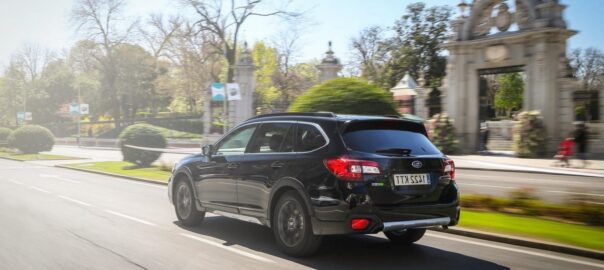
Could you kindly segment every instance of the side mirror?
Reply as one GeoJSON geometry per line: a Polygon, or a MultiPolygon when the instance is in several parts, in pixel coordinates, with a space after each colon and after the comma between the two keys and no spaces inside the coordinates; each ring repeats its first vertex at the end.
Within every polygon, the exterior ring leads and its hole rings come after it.
{"type": "Polygon", "coordinates": [[[202,148],[202,153],[204,156],[211,157],[211,153],[213,152],[213,145],[209,144],[208,145],[204,145],[202,148]]]}

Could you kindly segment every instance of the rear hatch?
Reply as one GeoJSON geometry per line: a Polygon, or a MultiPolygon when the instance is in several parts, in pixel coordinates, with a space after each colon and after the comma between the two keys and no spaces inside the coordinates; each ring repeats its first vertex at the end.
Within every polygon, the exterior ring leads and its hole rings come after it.
{"type": "Polygon", "coordinates": [[[422,124],[394,119],[354,121],[347,124],[340,133],[348,150],[350,159],[363,160],[376,162],[379,167],[380,174],[363,174],[363,180],[373,204],[380,205],[417,204],[438,202],[445,187],[449,181],[442,181],[441,177],[446,175],[443,171],[445,157],[427,138],[425,129],[422,124]]]}

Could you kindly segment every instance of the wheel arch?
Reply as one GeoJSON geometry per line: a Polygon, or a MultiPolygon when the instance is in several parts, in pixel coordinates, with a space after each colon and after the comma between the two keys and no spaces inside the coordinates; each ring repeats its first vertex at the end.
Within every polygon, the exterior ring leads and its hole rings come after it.
{"type": "MultiPolygon", "coordinates": [[[[192,189],[192,190],[196,204],[197,206],[197,197],[197,191],[193,182],[192,178],[192,174],[189,169],[190,168],[184,167],[175,172],[174,174],[173,181],[175,181],[174,184],[175,185],[182,179],[186,179],[189,183],[192,189]]],[[[173,190],[172,191],[172,203],[175,203],[176,193],[175,195],[176,190],[176,186],[174,186],[173,190]]]]}
{"type": "Polygon", "coordinates": [[[267,212],[266,218],[268,227],[272,226],[271,222],[273,213],[277,203],[281,195],[290,190],[295,190],[299,194],[308,210],[311,217],[314,216],[314,210],[310,201],[310,197],[304,188],[304,186],[298,179],[287,177],[279,180],[273,187],[271,191],[267,212]]]}

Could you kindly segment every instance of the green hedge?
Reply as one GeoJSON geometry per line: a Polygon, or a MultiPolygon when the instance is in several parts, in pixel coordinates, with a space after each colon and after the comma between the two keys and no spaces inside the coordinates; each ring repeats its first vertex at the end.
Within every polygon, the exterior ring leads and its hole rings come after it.
{"type": "Polygon", "coordinates": [[[298,97],[291,105],[288,110],[292,112],[312,112],[325,111],[343,114],[387,115],[398,115],[391,94],[385,90],[364,80],[356,78],[339,78],[327,81],[312,88],[304,94],[298,97]]]}
{"type": "Polygon", "coordinates": [[[448,154],[454,154],[457,152],[458,148],[459,141],[458,141],[453,121],[447,114],[435,114],[432,120],[433,124],[433,128],[431,140],[443,153],[448,154]]]}
{"type": "Polygon", "coordinates": [[[45,151],[50,151],[54,145],[54,136],[51,131],[44,127],[36,125],[28,125],[19,128],[13,131],[8,138],[8,145],[19,150],[20,151],[25,154],[34,154],[45,151]]]}
{"type": "Polygon", "coordinates": [[[203,119],[153,119],[153,120],[146,121],[150,124],[161,127],[174,130],[191,133],[199,134],[203,134],[203,119]]]}
{"type": "Polygon", "coordinates": [[[160,157],[161,153],[153,151],[143,150],[128,147],[126,145],[155,148],[164,148],[168,145],[166,139],[162,134],[160,130],[148,124],[136,124],[128,127],[119,135],[119,143],[124,160],[141,166],[149,166],[160,157]]]}
{"type": "Polygon", "coordinates": [[[1,127],[0,128],[0,144],[6,143],[8,139],[8,138],[12,132],[12,130],[7,128],[1,127]]]}

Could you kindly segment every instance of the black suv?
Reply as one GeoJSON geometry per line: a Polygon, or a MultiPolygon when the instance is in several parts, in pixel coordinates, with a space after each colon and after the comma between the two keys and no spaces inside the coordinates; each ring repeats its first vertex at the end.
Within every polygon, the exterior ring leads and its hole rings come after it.
{"type": "Polygon", "coordinates": [[[169,195],[181,225],[192,226],[199,224],[207,211],[272,227],[277,244],[285,253],[296,256],[310,255],[319,247],[322,235],[347,234],[369,234],[383,232],[392,242],[404,244],[415,242],[422,237],[427,227],[456,225],[459,218],[459,192],[454,180],[455,169],[453,161],[441,153],[429,140],[422,123],[388,117],[348,115],[337,115],[330,113],[284,113],[256,116],[239,125],[213,145],[205,145],[201,154],[185,158],[176,165],[169,183],[169,195]]]}

